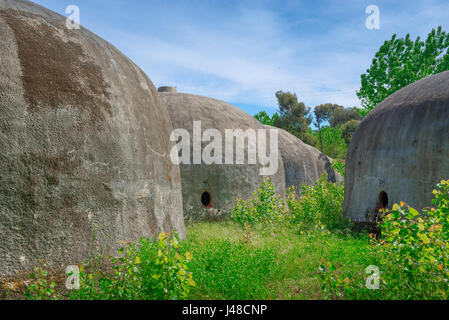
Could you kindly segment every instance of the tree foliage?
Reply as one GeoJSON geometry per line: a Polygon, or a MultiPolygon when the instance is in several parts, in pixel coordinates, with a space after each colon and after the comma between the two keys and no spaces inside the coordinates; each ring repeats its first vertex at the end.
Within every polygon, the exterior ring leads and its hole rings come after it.
{"type": "Polygon", "coordinates": [[[448,51],[449,43],[449,36],[440,26],[429,33],[426,40],[422,41],[419,36],[414,42],[408,33],[404,38],[398,38],[395,33],[390,40],[385,41],[376,54],[369,69],[365,73],[361,75],[361,87],[357,94],[361,102],[362,108],[357,110],[363,117],[379,103],[398,90],[410,84],[427,76],[449,70],[449,55],[448,51]]]}
{"type": "Polygon", "coordinates": [[[304,142],[313,146],[316,146],[317,140],[309,131],[309,126],[312,121],[312,117],[310,114],[311,108],[305,106],[304,102],[299,102],[296,95],[289,92],[277,91],[276,96],[278,101],[279,111],[279,117],[274,120],[274,125],[287,131],[299,138],[304,142]]]}
{"type": "Polygon", "coordinates": [[[277,112],[275,113],[270,117],[270,116],[266,111],[262,111],[253,116],[259,121],[259,122],[265,125],[275,126],[274,125],[275,120],[279,117],[279,114],[277,112]]]}
{"type": "Polygon", "coordinates": [[[354,108],[345,108],[342,106],[335,104],[328,103],[319,105],[314,108],[315,124],[317,128],[317,132],[313,133],[319,142],[320,151],[331,157],[341,159],[345,158],[347,147],[351,139],[353,133],[357,127],[361,118],[355,110],[354,108]]]}
{"type": "MultiPolygon", "coordinates": [[[[342,137],[342,130],[338,127],[333,128],[329,126],[324,126],[321,130],[322,141],[324,150],[322,152],[328,156],[335,159],[345,159],[347,150],[347,145],[345,141],[342,137]]],[[[316,137],[320,134],[316,131],[314,134],[316,137]]]]}
{"type": "Polygon", "coordinates": [[[331,157],[341,159],[345,158],[347,147],[353,133],[357,127],[361,118],[355,110],[355,108],[345,108],[340,105],[329,103],[319,105],[315,107],[312,113],[310,107],[306,107],[303,102],[299,102],[296,94],[288,92],[278,91],[276,94],[279,110],[271,116],[266,111],[262,111],[253,116],[261,123],[284,129],[299,138],[305,143],[318,148],[324,153],[331,157]],[[315,126],[319,129],[316,131],[309,127],[313,120],[312,114],[315,115],[315,126]]]}
{"type": "Polygon", "coordinates": [[[342,136],[342,137],[345,141],[348,146],[350,142],[353,134],[359,125],[360,124],[360,120],[350,120],[341,126],[342,136]]]}
{"type": "Polygon", "coordinates": [[[355,108],[346,108],[337,105],[337,106],[333,111],[330,117],[329,122],[330,126],[333,127],[341,127],[348,122],[354,120],[361,120],[360,116],[357,112],[355,108]]]}
{"type": "Polygon", "coordinates": [[[323,122],[329,121],[333,111],[337,106],[329,103],[325,104],[323,104],[315,107],[314,109],[315,119],[315,125],[317,126],[318,130],[318,137],[320,145],[320,148],[321,152],[325,152],[323,150],[323,145],[321,131],[322,126],[323,122]]]}

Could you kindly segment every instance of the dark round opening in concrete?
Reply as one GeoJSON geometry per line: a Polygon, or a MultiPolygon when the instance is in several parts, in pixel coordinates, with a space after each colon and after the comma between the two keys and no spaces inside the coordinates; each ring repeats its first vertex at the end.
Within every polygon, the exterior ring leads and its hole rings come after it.
{"type": "Polygon", "coordinates": [[[210,208],[212,205],[212,199],[211,194],[207,191],[206,191],[202,193],[201,197],[201,201],[202,205],[206,208],[210,208]]]}
{"type": "Polygon", "coordinates": [[[380,191],[379,198],[379,206],[382,208],[387,208],[388,202],[388,196],[386,192],[382,191],[381,193],[380,191]]]}

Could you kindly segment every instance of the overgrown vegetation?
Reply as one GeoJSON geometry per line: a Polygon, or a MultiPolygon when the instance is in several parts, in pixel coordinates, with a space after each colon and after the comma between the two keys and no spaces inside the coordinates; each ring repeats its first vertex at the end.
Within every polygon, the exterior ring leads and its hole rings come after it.
{"type": "MultiPolygon", "coordinates": [[[[97,256],[87,263],[79,266],[79,273],[76,277],[77,285],[63,296],[55,292],[53,282],[49,285],[47,279],[48,272],[40,266],[35,268],[35,272],[30,275],[31,282],[26,293],[27,298],[32,300],[51,299],[102,300],[108,300],[183,299],[189,297],[190,291],[196,284],[187,265],[193,257],[192,253],[185,250],[185,245],[180,242],[177,234],[160,233],[157,240],[143,239],[135,243],[123,243],[116,256],[97,256]],[[105,265],[109,266],[112,271],[105,273],[105,265]]],[[[71,272],[68,277],[74,276],[71,272]]]]}
{"type": "Polygon", "coordinates": [[[343,185],[327,182],[327,174],[323,174],[314,186],[306,185],[302,185],[300,189],[301,198],[298,198],[293,187],[288,190],[287,202],[290,210],[291,222],[301,230],[310,230],[325,229],[329,231],[340,232],[350,232],[351,222],[342,215],[342,208],[344,197],[344,190],[343,185]]]}
{"type": "MultiPolygon", "coordinates": [[[[391,211],[385,211],[380,220],[382,235],[379,239],[372,234],[353,232],[349,221],[342,215],[343,185],[328,182],[324,174],[313,186],[300,185],[300,195],[289,189],[286,203],[274,190],[273,184],[267,179],[250,199],[238,199],[228,221],[195,223],[187,228],[187,241],[180,241],[176,235],[161,233],[155,241],[143,239],[135,243],[125,243],[116,257],[106,257],[112,271],[104,273],[93,262],[80,266],[79,289],[66,291],[65,295],[48,280],[45,262],[41,262],[31,275],[26,295],[28,299],[447,299],[449,291],[448,283],[449,237],[449,181],[442,181],[434,192],[433,207],[426,208],[421,213],[404,203],[395,204],[391,211]]],[[[344,176],[344,163],[333,161],[332,167],[344,176]]]]}
{"type": "Polygon", "coordinates": [[[235,207],[231,210],[231,217],[232,221],[245,227],[248,227],[260,225],[265,230],[269,229],[274,226],[278,226],[289,220],[289,213],[282,197],[274,192],[274,186],[270,179],[266,179],[258,189],[254,192],[253,197],[247,200],[241,199],[237,199],[235,207]]]}
{"type": "Polygon", "coordinates": [[[389,298],[426,298],[447,299],[449,292],[448,288],[449,280],[449,250],[448,246],[449,240],[449,180],[440,182],[433,192],[434,196],[432,203],[435,207],[426,208],[420,213],[415,209],[402,202],[394,205],[391,211],[386,210],[384,220],[382,224],[382,232],[383,238],[380,244],[385,253],[384,264],[387,269],[393,271],[384,274],[384,279],[389,289],[389,298]]]}
{"type": "Polygon", "coordinates": [[[368,249],[369,254],[374,260],[368,271],[379,274],[377,283],[371,283],[377,290],[367,290],[360,285],[360,281],[352,281],[358,277],[351,273],[342,274],[334,264],[327,262],[319,266],[322,273],[323,288],[334,297],[338,296],[348,299],[366,299],[370,298],[391,299],[447,299],[449,292],[449,275],[448,264],[449,250],[448,246],[449,238],[449,180],[440,182],[432,193],[436,196],[432,202],[434,206],[424,209],[421,213],[404,203],[394,204],[392,210],[384,210],[380,225],[382,232],[381,239],[376,239],[371,233],[368,249]]]}
{"type": "Polygon", "coordinates": [[[59,297],[55,290],[56,285],[54,281],[50,281],[48,278],[48,270],[49,266],[47,262],[43,260],[39,260],[38,263],[34,266],[33,271],[29,276],[31,283],[29,284],[25,293],[26,298],[32,300],[57,300],[59,297]]]}

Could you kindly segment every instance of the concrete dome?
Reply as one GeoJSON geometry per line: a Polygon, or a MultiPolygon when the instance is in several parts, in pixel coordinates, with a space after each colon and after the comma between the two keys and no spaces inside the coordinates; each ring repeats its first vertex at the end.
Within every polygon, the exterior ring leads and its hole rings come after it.
{"type": "MultiPolygon", "coordinates": [[[[199,220],[207,218],[225,216],[229,214],[229,210],[234,206],[236,198],[241,197],[245,199],[250,197],[266,176],[259,175],[260,164],[248,164],[247,159],[248,144],[245,140],[244,150],[245,154],[245,164],[194,164],[180,164],[184,213],[185,218],[189,220],[199,220]]],[[[174,128],[181,128],[187,130],[192,135],[194,121],[201,121],[202,132],[208,129],[216,129],[223,135],[222,144],[225,151],[225,129],[257,130],[266,128],[251,116],[232,105],[218,100],[190,94],[164,92],[159,94],[163,98],[171,117],[174,128]]],[[[282,161],[278,154],[277,161],[277,172],[270,176],[278,193],[285,196],[285,179],[282,161]]],[[[202,142],[202,149],[210,142],[202,142]]]]}
{"type": "Polygon", "coordinates": [[[293,186],[298,190],[298,187],[304,184],[313,185],[320,177],[323,172],[327,172],[328,176],[328,181],[332,182],[336,182],[337,178],[335,173],[331,166],[331,160],[317,149],[305,143],[287,131],[279,129],[279,148],[282,159],[285,172],[285,180],[287,188],[293,186]]]}
{"type": "Polygon", "coordinates": [[[105,236],[109,236],[110,252],[116,252],[121,240],[130,241],[144,236],[151,237],[162,231],[176,230],[185,237],[179,168],[170,161],[169,152],[174,143],[169,140],[172,125],[166,108],[161,108],[159,97],[150,79],[134,64],[114,47],[85,29],[73,30],[66,29],[66,18],[30,2],[31,1],[0,1],[0,4],[0,173],[0,275],[10,275],[18,271],[28,271],[41,257],[53,265],[78,263],[87,258],[95,227],[98,226],[97,239],[99,243],[106,243],[105,236]]]}
{"type": "Polygon", "coordinates": [[[390,207],[395,203],[402,201],[418,209],[431,205],[432,190],[440,180],[449,178],[449,72],[444,72],[418,81],[398,91],[383,101],[363,119],[351,140],[346,159],[345,193],[344,208],[345,214],[357,221],[368,222],[373,221],[377,205],[390,207]]]}

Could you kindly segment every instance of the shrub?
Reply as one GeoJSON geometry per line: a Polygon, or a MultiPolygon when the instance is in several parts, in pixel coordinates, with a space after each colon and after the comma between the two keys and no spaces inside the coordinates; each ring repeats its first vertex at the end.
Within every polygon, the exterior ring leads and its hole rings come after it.
{"type": "Polygon", "coordinates": [[[327,181],[327,175],[325,172],[316,183],[315,185],[309,185],[303,184],[300,189],[300,199],[297,198],[292,187],[288,190],[287,203],[290,211],[292,222],[298,225],[301,230],[308,230],[325,228],[330,231],[340,229],[347,230],[351,224],[349,220],[342,216],[342,206],[344,198],[344,188],[342,184],[331,183],[327,181]]]}
{"type": "MultiPolygon", "coordinates": [[[[68,292],[65,298],[81,300],[114,300],[118,299],[122,300],[175,299],[184,299],[188,297],[191,289],[196,285],[191,272],[188,271],[187,263],[192,260],[193,255],[185,250],[184,243],[180,243],[177,234],[160,233],[157,240],[153,242],[149,239],[142,239],[134,243],[124,243],[123,247],[118,250],[118,256],[111,256],[106,258],[98,256],[88,263],[79,267],[79,288],[68,292]],[[106,261],[112,272],[103,272],[100,267],[105,267],[106,261]]],[[[35,272],[30,275],[33,280],[29,286],[26,295],[27,299],[49,299],[64,298],[55,294],[55,283],[48,283],[46,267],[49,267],[45,264],[35,266],[35,272]]]]}
{"type": "Polygon", "coordinates": [[[434,298],[447,299],[449,291],[449,250],[448,246],[449,240],[449,180],[439,183],[433,193],[435,197],[432,203],[435,207],[423,209],[422,213],[402,202],[394,205],[391,211],[387,210],[381,223],[382,239],[380,244],[385,250],[385,266],[386,270],[384,278],[391,292],[404,298],[434,298]]]}
{"type": "Polygon", "coordinates": [[[186,299],[189,295],[190,289],[196,286],[192,273],[188,271],[187,263],[192,260],[193,256],[191,252],[187,252],[181,248],[178,238],[175,233],[170,240],[168,234],[160,233],[158,242],[151,244],[148,239],[145,239],[142,246],[139,254],[142,262],[141,271],[142,294],[146,297],[152,299],[186,299]]]}
{"type": "Polygon", "coordinates": [[[269,227],[287,221],[288,216],[288,212],[284,201],[280,195],[275,193],[273,184],[268,177],[254,193],[253,197],[247,200],[238,199],[234,207],[231,212],[231,217],[232,221],[243,226],[263,225],[265,227],[269,227]]]}
{"type": "Polygon", "coordinates": [[[345,174],[345,163],[341,161],[333,160],[331,163],[331,167],[344,178],[345,174]]]}
{"type": "Polygon", "coordinates": [[[192,276],[188,269],[186,263],[192,259],[192,254],[183,250],[175,232],[170,238],[169,233],[160,233],[157,241],[153,242],[148,239],[142,239],[136,243],[128,243],[118,250],[118,257],[108,257],[113,269],[113,275],[104,276],[100,273],[89,273],[87,268],[82,267],[80,271],[80,289],[72,293],[71,298],[80,299],[119,299],[123,300],[148,299],[183,299],[188,297],[191,287],[196,286],[192,276]]]}
{"type": "Polygon", "coordinates": [[[48,278],[48,263],[44,260],[39,260],[37,265],[34,266],[33,271],[29,276],[30,280],[29,284],[27,285],[27,289],[25,293],[26,298],[30,300],[55,300],[59,298],[55,291],[55,282],[50,282],[48,278]]]}

